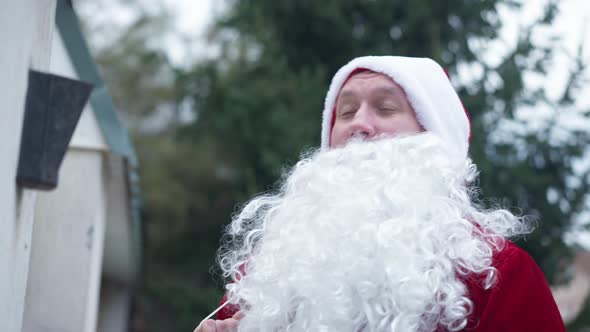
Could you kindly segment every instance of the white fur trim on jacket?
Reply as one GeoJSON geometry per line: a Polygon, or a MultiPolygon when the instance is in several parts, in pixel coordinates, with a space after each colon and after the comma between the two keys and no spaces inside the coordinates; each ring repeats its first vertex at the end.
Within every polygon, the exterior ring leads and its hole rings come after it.
{"type": "Polygon", "coordinates": [[[458,157],[467,158],[469,144],[470,128],[469,120],[461,102],[442,67],[432,60],[427,58],[416,58],[393,56],[367,56],[354,59],[338,70],[331,82],[325,101],[322,123],[321,149],[328,149],[330,140],[332,116],[337,97],[344,83],[352,72],[356,69],[365,69],[387,75],[403,88],[420,124],[428,131],[435,134],[448,143],[449,147],[458,153],[458,157]]]}

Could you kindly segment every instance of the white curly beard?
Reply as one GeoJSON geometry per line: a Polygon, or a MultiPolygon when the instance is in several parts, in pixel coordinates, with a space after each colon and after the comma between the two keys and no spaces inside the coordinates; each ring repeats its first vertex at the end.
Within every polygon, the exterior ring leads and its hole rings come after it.
{"type": "Polygon", "coordinates": [[[231,301],[239,304],[245,315],[239,326],[239,331],[433,331],[440,327],[453,331],[464,329],[473,306],[461,277],[472,273],[483,274],[487,288],[493,284],[495,269],[491,266],[493,251],[501,248],[503,238],[525,232],[525,223],[505,210],[480,211],[471,202],[468,185],[475,179],[477,171],[471,161],[452,161],[441,141],[431,134],[426,133],[409,137],[380,139],[367,142],[353,142],[342,148],[312,154],[300,161],[286,177],[279,193],[257,197],[248,203],[227,229],[226,242],[220,251],[219,261],[225,276],[233,281],[228,286],[231,301]]]}

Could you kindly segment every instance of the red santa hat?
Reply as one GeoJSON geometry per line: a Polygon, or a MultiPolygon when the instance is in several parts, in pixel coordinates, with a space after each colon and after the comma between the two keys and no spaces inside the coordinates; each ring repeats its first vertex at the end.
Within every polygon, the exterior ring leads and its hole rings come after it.
{"type": "Polygon", "coordinates": [[[334,124],[334,111],[338,94],[346,81],[355,71],[366,70],[383,74],[389,77],[402,87],[406,94],[408,101],[415,111],[418,122],[428,131],[436,135],[448,144],[449,148],[453,150],[460,157],[467,159],[470,136],[470,122],[467,114],[456,92],[452,86],[444,69],[433,60],[426,58],[416,58],[393,56],[367,56],[354,59],[338,70],[331,82],[325,101],[322,124],[321,149],[329,148],[332,128],[334,124]]]}

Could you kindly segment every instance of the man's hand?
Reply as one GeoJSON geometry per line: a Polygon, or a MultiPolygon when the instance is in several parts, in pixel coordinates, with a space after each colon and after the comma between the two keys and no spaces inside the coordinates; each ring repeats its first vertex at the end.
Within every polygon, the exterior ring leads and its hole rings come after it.
{"type": "Polygon", "coordinates": [[[209,319],[202,322],[199,325],[193,332],[233,332],[237,331],[237,328],[239,321],[244,315],[241,311],[238,311],[233,317],[228,319],[222,320],[217,320],[209,319]]]}

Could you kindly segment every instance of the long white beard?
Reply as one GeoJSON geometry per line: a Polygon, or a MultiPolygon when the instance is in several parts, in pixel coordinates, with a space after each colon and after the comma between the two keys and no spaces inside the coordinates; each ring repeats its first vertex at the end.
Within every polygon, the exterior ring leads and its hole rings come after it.
{"type": "Polygon", "coordinates": [[[287,176],[279,193],[257,197],[248,203],[227,229],[227,241],[220,251],[219,261],[225,276],[234,282],[228,286],[231,302],[239,303],[245,315],[239,326],[239,331],[433,331],[440,327],[455,331],[465,328],[472,306],[463,278],[469,274],[483,275],[486,288],[494,283],[493,252],[501,248],[503,239],[527,231],[524,223],[506,210],[480,211],[471,202],[468,185],[476,178],[476,169],[470,160],[458,162],[452,160],[440,140],[429,133],[414,136],[349,144],[345,147],[324,152],[317,152],[301,160],[287,176]]]}

